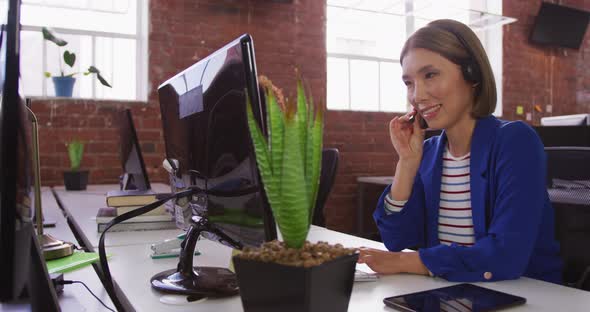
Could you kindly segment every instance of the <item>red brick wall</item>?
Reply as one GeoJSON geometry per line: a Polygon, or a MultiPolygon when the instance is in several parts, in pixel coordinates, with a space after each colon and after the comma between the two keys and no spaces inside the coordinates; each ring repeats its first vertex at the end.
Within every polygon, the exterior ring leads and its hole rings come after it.
{"type": "Polygon", "coordinates": [[[335,183],[325,207],[327,227],[347,232],[352,232],[356,231],[357,187],[356,179],[360,176],[378,176],[393,175],[397,158],[389,138],[388,127],[389,122],[392,117],[391,113],[339,111],[329,111],[326,117],[325,125],[324,146],[329,147],[337,147],[340,152],[339,168],[335,183]]]}
{"type": "Polygon", "coordinates": [[[40,132],[42,183],[46,185],[62,185],[62,172],[70,166],[64,142],[76,138],[87,142],[85,155],[81,166],[90,170],[90,183],[115,183],[121,171],[119,162],[115,111],[128,107],[132,108],[134,119],[150,176],[155,181],[165,181],[165,176],[160,165],[165,151],[162,139],[157,87],[162,82],[244,33],[252,34],[255,44],[258,72],[266,75],[278,85],[284,87],[287,95],[292,94],[295,83],[295,65],[302,72],[314,93],[315,98],[325,100],[326,73],[325,30],[325,5],[324,1],[302,0],[281,3],[270,0],[239,1],[235,0],[220,1],[214,0],[151,0],[150,4],[149,63],[149,84],[151,92],[147,103],[114,101],[99,101],[75,99],[33,99],[32,106],[40,121],[40,132]]]}
{"type": "MultiPolygon", "coordinates": [[[[558,115],[590,112],[590,32],[587,31],[580,50],[564,48],[538,46],[529,43],[528,38],[536,16],[541,4],[540,0],[517,1],[503,0],[503,15],[518,18],[517,22],[504,26],[503,47],[504,103],[503,110],[505,119],[521,119],[525,116],[516,116],[516,106],[520,105],[524,106],[526,112],[532,112],[534,103],[543,107],[543,112],[534,114],[532,124],[539,124],[540,117],[552,115],[558,115]],[[553,104],[553,114],[544,112],[547,104],[553,104]]],[[[590,1],[584,0],[563,0],[560,4],[584,10],[590,10],[590,1]]]]}
{"type": "MultiPolygon", "coordinates": [[[[125,107],[132,108],[151,179],[165,181],[160,165],[164,152],[156,90],[158,84],[243,33],[248,32],[254,36],[258,71],[292,94],[294,82],[293,68],[297,65],[308,81],[316,100],[325,100],[326,73],[325,30],[325,2],[318,0],[294,0],[290,3],[280,3],[269,0],[240,1],[236,0],[165,0],[151,0],[150,4],[149,79],[151,90],[148,103],[76,100],[34,100],[33,107],[41,121],[42,178],[45,185],[62,185],[61,171],[69,167],[64,142],[75,137],[88,141],[87,152],[82,165],[91,170],[91,183],[114,183],[120,171],[113,117],[114,110],[125,107]]],[[[541,1],[504,1],[504,14],[518,18],[518,22],[504,28],[504,119],[518,119],[514,114],[516,105],[536,102],[544,104],[549,102],[552,94],[554,114],[590,112],[589,41],[587,37],[581,50],[539,48],[528,45],[527,36],[541,1]],[[553,79],[548,78],[547,71],[553,67],[553,79]]],[[[357,190],[356,177],[393,174],[396,157],[388,137],[387,124],[392,115],[388,113],[374,113],[329,111],[326,116],[325,147],[339,147],[341,154],[340,165],[335,184],[325,208],[328,227],[347,232],[355,231],[357,190]]],[[[588,8],[588,1],[563,1],[567,4],[574,2],[575,6],[588,8]]]]}

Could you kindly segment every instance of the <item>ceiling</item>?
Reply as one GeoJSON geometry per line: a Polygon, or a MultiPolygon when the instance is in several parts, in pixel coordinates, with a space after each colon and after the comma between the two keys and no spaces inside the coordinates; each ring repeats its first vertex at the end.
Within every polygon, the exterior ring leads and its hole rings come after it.
{"type": "Polygon", "coordinates": [[[419,20],[430,21],[443,18],[449,18],[458,20],[466,24],[475,31],[480,31],[494,27],[499,27],[516,21],[515,18],[507,17],[501,15],[501,0],[327,0],[328,7],[339,9],[343,11],[352,10],[397,16],[410,16],[419,20]]]}

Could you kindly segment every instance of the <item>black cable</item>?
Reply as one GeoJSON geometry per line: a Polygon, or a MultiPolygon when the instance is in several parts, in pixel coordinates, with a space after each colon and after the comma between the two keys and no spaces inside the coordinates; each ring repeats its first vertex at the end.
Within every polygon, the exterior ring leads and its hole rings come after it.
{"type": "Polygon", "coordinates": [[[87,289],[89,293],[101,303],[104,307],[110,311],[115,312],[114,310],[109,307],[99,298],[95,295],[85,283],[81,281],[71,280],[64,280],[62,281],[57,281],[57,284],[67,285],[76,283],[81,284],[87,289]]]}
{"type": "Polygon", "coordinates": [[[160,206],[169,200],[190,196],[196,192],[193,188],[173,194],[168,194],[163,198],[157,201],[134,210],[125,213],[116,217],[108,223],[99,240],[99,247],[98,245],[99,252],[100,266],[104,277],[103,284],[117,310],[122,311],[126,310],[124,306],[118,297],[115,289],[107,258],[104,243],[105,245],[105,236],[111,227],[121,222],[143,214],[153,210],[160,206]]]}

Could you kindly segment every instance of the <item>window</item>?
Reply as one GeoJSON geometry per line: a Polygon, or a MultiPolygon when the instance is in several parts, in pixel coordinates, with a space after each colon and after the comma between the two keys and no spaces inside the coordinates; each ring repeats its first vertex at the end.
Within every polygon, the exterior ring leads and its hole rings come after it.
{"type": "Polygon", "coordinates": [[[498,93],[498,103],[495,115],[501,115],[502,75],[502,25],[515,20],[501,16],[502,6],[501,1],[485,0],[477,1],[459,0],[327,0],[327,109],[339,110],[404,112],[408,110],[406,89],[401,80],[401,66],[399,62],[399,56],[405,40],[416,30],[435,19],[448,18],[460,21],[470,26],[479,37],[490,59],[495,76],[498,93]]]}
{"type": "Polygon", "coordinates": [[[55,96],[52,80],[44,77],[44,71],[58,76],[60,72],[60,63],[63,63],[62,55],[66,49],[76,54],[74,69],[65,64],[61,66],[66,75],[76,71],[73,96],[81,98],[136,100],[147,101],[147,17],[148,3],[144,0],[23,0],[21,8],[21,72],[23,91],[26,96],[55,96]],[[51,27],[57,35],[68,42],[68,46],[61,48],[44,40],[41,31],[42,26],[51,27]],[[113,88],[103,87],[93,75],[86,76],[82,74],[91,65],[96,66],[113,88]]]}

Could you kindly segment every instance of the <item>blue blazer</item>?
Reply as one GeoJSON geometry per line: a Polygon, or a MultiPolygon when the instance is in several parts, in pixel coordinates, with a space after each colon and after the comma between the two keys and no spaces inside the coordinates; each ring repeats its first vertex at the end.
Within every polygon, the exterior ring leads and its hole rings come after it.
{"type": "Polygon", "coordinates": [[[464,282],[493,281],[518,278],[524,276],[561,284],[561,261],[559,257],[559,246],[554,235],[554,214],[546,188],[546,158],[543,145],[533,129],[522,122],[506,122],[491,116],[477,120],[472,137],[470,167],[471,203],[476,243],[470,247],[440,244],[438,237],[438,217],[442,170],[442,156],[447,140],[445,132],[424,142],[423,158],[413,185],[412,194],[400,213],[386,214],[383,203],[385,195],[389,193],[391,186],[387,187],[379,201],[374,217],[384,243],[389,250],[396,251],[415,246],[420,246],[419,253],[421,260],[433,274],[451,281],[464,282]],[[483,277],[486,272],[492,273],[492,278],[487,280],[483,277]]]}

